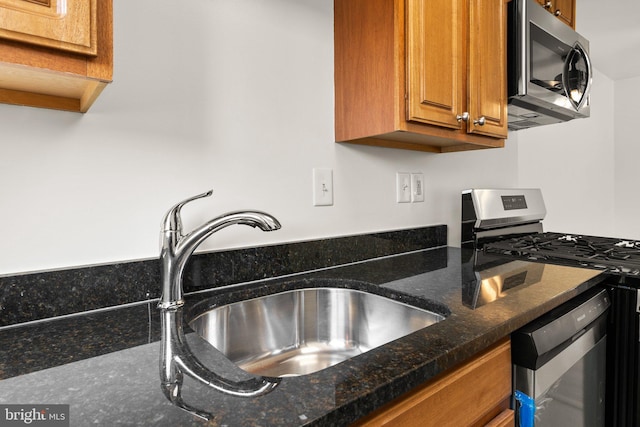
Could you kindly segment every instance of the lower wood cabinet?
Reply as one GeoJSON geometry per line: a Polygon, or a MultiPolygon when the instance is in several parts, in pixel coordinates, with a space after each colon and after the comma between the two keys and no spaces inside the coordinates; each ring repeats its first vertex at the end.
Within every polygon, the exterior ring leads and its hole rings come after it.
{"type": "Polygon", "coordinates": [[[454,427],[477,426],[504,427],[514,425],[514,412],[510,409],[511,383],[511,352],[510,341],[506,339],[458,366],[444,373],[393,401],[366,417],[356,422],[353,426],[400,426],[407,427],[416,426],[425,427],[429,426],[440,427],[450,426],[454,427]]]}

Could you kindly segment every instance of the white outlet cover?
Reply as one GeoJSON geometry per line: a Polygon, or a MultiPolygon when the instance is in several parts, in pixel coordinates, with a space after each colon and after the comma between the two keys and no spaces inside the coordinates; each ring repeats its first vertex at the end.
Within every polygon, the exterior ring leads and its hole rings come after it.
{"type": "Polygon", "coordinates": [[[328,168],[313,168],[313,206],[333,206],[333,186],[332,169],[328,168]]]}
{"type": "Polygon", "coordinates": [[[411,202],[424,202],[424,177],[423,173],[411,173],[411,202]]]}

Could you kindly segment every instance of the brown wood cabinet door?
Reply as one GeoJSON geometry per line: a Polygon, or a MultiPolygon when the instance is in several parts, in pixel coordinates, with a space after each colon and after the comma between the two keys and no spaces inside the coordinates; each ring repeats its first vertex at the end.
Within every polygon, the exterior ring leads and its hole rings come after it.
{"type": "Polygon", "coordinates": [[[0,37],[42,46],[89,55],[97,55],[97,0],[0,0],[0,37]]]}
{"type": "Polygon", "coordinates": [[[509,340],[505,340],[438,377],[389,403],[368,416],[355,422],[351,427],[427,427],[460,426],[475,427],[479,426],[502,427],[513,424],[513,412],[507,409],[512,386],[511,375],[511,349],[509,340]]]}
{"type": "Polygon", "coordinates": [[[552,11],[557,17],[559,19],[566,24],[575,29],[575,0],[554,0],[553,5],[553,9],[552,11]]]}
{"type": "Polygon", "coordinates": [[[464,112],[465,76],[465,57],[461,54],[464,43],[465,20],[464,15],[464,0],[407,0],[407,120],[458,129],[462,126],[455,118],[464,112]]]}
{"type": "Polygon", "coordinates": [[[467,123],[468,132],[503,138],[507,137],[506,55],[506,4],[504,0],[477,0],[469,2],[469,43],[468,90],[468,109],[470,117],[467,123]]]}
{"type": "Polygon", "coordinates": [[[566,24],[575,29],[575,0],[537,0],[535,1],[545,8],[548,12],[553,14],[559,19],[566,24]]]}
{"type": "MultiPolygon", "coordinates": [[[[112,79],[113,67],[113,9],[112,0],[100,0],[95,3],[97,38],[95,42],[97,55],[70,54],[57,48],[49,48],[35,47],[26,43],[17,43],[0,37],[0,103],[82,112],[86,112],[102,91],[112,79]]],[[[82,0],[85,6],[89,5],[93,8],[94,0],[82,0]]],[[[33,0],[39,3],[36,7],[46,7],[45,0],[33,0]]],[[[0,0],[0,9],[6,4],[6,0],[0,0]]],[[[52,6],[55,0],[49,0],[52,6]]]]}
{"type": "Polygon", "coordinates": [[[506,409],[484,426],[487,427],[515,427],[515,415],[514,411],[510,409],[506,409]]]}

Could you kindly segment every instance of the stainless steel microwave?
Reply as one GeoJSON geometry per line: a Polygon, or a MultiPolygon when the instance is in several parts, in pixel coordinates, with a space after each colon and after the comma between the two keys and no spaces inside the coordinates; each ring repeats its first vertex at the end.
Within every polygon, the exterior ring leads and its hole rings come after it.
{"type": "Polygon", "coordinates": [[[589,56],[589,42],[570,27],[548,12],[534,0],[514,0],[509,3],[508,18],[507,62],[508,66],[508,126],[510,130],[515,130],[567,121],[577,118],[590,117],[590,90],[592,82],[592,68],[589,56]]]}

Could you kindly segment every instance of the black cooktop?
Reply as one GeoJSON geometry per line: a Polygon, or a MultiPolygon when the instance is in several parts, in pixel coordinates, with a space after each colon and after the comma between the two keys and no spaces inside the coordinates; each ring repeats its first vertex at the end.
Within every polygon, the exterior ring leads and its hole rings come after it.
{"type": "Polygon", "coordinates": [[[635,276],[640,276],[640,241],[612,238],[547,232],[514,237],[486,244],[483,250],[488,253],[498,254],[535,261],[541,261],[571,266],[576,266],[597,269],[613,274],[635,276]]]}

